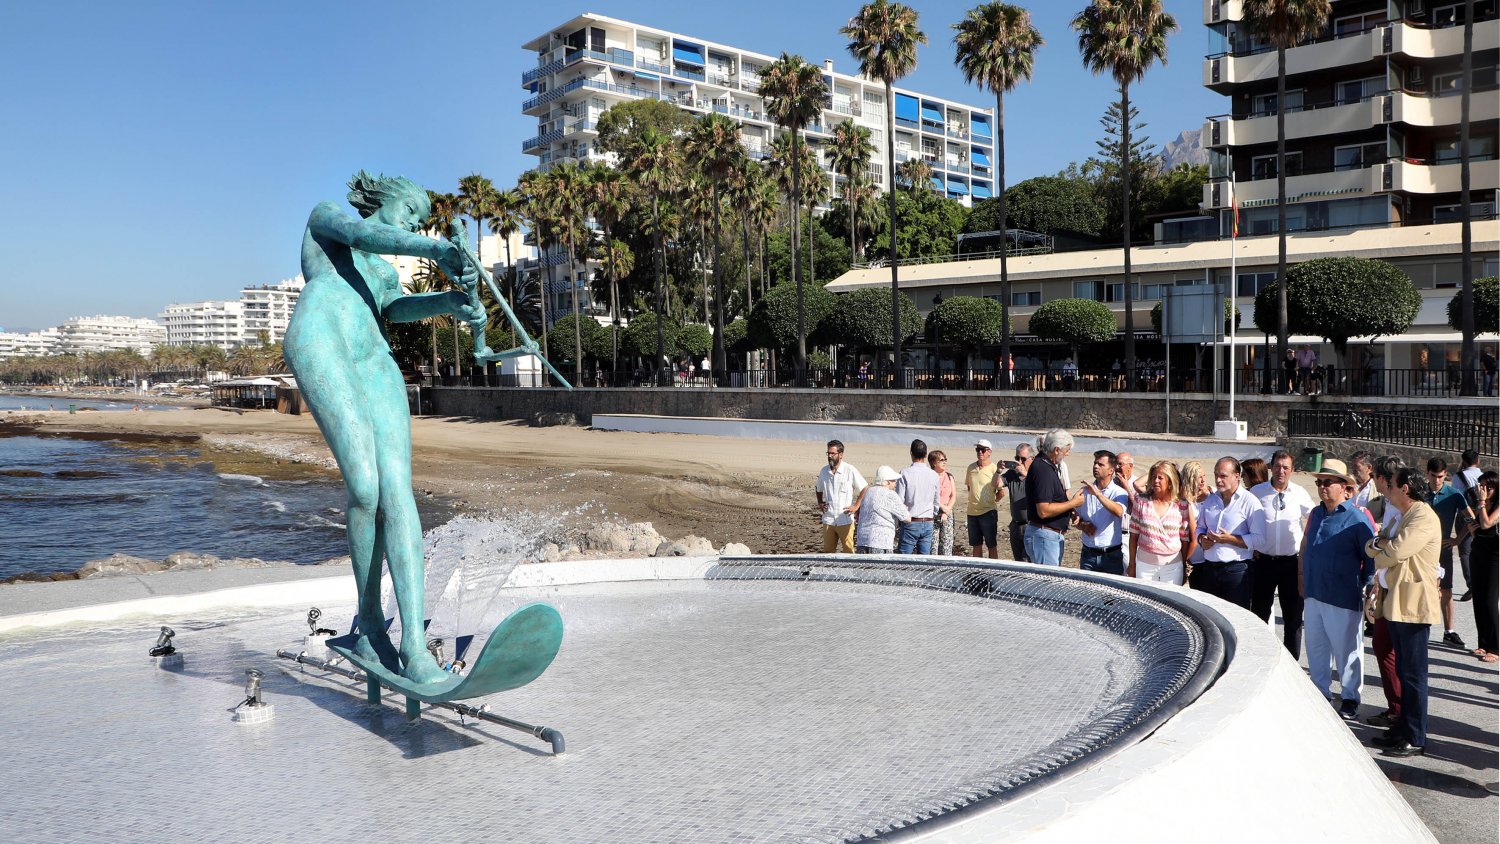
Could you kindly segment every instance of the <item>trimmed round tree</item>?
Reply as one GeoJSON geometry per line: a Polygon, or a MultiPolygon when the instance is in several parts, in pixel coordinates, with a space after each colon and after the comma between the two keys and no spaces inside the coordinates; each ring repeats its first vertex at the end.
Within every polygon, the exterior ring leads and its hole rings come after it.
{"type": "MultiPolygon", "coordinates": [[[[927,331],[929,336],[962,348],[969,357],[975,354],[982,346],[995,344],[1000,340],[1004,317],[1000,303],[990,298],[967,296],[954,296],[943,301],[930,312],[927,319],[927,331]]],[[[1013,323],[1010,330],[1014,333],[1013,323]]]]}
{"type": "MultiPolygon", "coordinates": [[[[1500,277],[1486,277],[1474,279],[1474,329],[1476,333],[1500,333],[1500,277]]],[[[1447,306],[1448,324],[1456,330],[1461,331],[1462,290],[1449,301],[1447,306]]]]}
{"type": "MultiPolygon", "coordinates": [[[[832,310],[820,327],[820,337],[832,343],[860,349],[892,347],[889,288],[866,288],[836,296],[832,310]]],[[[903,293],[899,297],[902,346],[922,330],[922,319],[915,305],[909,296],[903,293]]]]}
{"type": "MultiPolygon", "coordinates": [[[[801,336],[798,332],[797,287],[790,282],[783,282],[774,286],[754,304],[749,325],[751,337],[758,347],[782,349],[795,348],[801,336]]],[[[807,334],[811,336],[834,308],[834,295],[821,285],[804,285],[802,291],[807,334]]]]}
{"type": "MultiPolygon", "coordinates": [[[[1421,298],[1410,278],[1398,268],[1384,261],[1349,257],[1331,257],[1311,260],[1292,266],[1286,274],[1288,332],[1323,337],[1333,345],[1342,360],[1349,340],[1354,337],[1399,335],[1407,331],[1415,319],[1421,304],[1421,298]]],[[[1255,299],[1254,322],[1262,331],[1274,332],[1278,324],[1279,280],[1262,289],[1255,299]]]]}
{"type": "MultiPolygon", "coordinates": [[[[649,362],[655,358],[657,317],[654,313],[645,312],[636,315],[621,333],[620,348],[622,353],[642,358],[649,362]]],[[[679,327],[669,319],[663,319],[662,324],[663,347],[669,354],[676,346],[676,338],[679,327]]]]}
{"type": "Polygon", "coordinates": [[[584,357],[606,362],[611,361],[613,352],[610,341],[609,332],[590,316],[575,320],[575,315],[570,314],[561,318],[553,325],[548,337],[556,360],[571,362],[574,350],[573,341],[575,337],[574,322],[578,322],[578,337],[581,341],[584,357]]]}
{"type": "Polygon", "coordinates": [[[676,342],[676,349],[690,356],[696,361],[700,361],[709,352],[713,344],[712,331],[705,325],[693,323],[682,326],[677,335],[676,342]]]}
{"type": "Polygon", "coordinates": [[[1045,302],[1033,313],[1029,322],[1029,329],[1031,333],[1042,339],[1068,343],[1072,348],[1073,356],[1076,362],[1079,355],[1079,347],[1085,344],[1107,342],[1114,339],[1118,330],[1114,313],[1104,303],[1089,299],[1064,298],[1045,302]]]}

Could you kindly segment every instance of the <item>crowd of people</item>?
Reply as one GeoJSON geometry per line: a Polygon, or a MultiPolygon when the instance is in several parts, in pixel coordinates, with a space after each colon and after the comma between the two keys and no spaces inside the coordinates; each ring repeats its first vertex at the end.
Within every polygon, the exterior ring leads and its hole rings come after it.
{"type": "Polygon", "coordinates": [[[1238,605],[1268,623],[1279,601],[1285,648],[1298,660],[1305,640],[1310,677],[1346,721],[1358,719],[1362,693],[1364,636],[1371,636],[1387,707],[1365,721],[1386,730],[1371,741],[1392,756],[1421,755],[1426,749],[1427,655],[1432,624],[1442,624],[1441,643],[1489,663],[1500,661],[1496,611],[1500,603],[1500,476],[1480,466],[1477,451],[1465,451],[1455,472],[1443,457],[1431,457],[1423,468],[1406,466],[1399,458],[1355,451],[1347,460],[1329,459],[1313,474],[1316,497],[1295,482],[1292,455],[1278,450],[1269,461],[1222,456],[1209,471],[1198,461],[1156,461],[1140,474],[1129,452],[1095,451],[1089,478],[1073,485],[1065,462],[1075,443],[1068,431],[1057,429],[1015,447],[1014,460],[995,461],[990,440],[976,439],[974,460],[962,472],[964,501],[945,453],[916,438],[910,445],[911,464],[900,470],[880,465],[871,484],[846,460],[844,443],[832,439],[815,486],[825,553],[952,555],[960,506],[971,555],[998,560],[1001,508],[1008,512],[1010,560],[1060,567],[1072,529],[1080,535],[1080,569],[1189,587],[1238,605]],[[1454,604],[1472,601],[1478,646],[1469,650],[1453,625],[1454,604]],[[1455,569],[1462,571],[1467,590],[1454,598],[1455,569]]]}

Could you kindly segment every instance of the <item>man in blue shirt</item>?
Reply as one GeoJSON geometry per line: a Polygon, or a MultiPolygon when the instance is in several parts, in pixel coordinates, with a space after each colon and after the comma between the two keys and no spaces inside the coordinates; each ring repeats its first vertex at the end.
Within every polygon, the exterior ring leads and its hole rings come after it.
{"type": "Polygon", "coordinates": [[[1374,563],[1365,550],[1365,543],[1375,535],[1373,521],[1366,511],[1351,502],[1357,484],[1340,460],[1330,458],[1316,476],[1320,506],[1309,513],[1299,565],[1299,578],[1304,596],[1305,639],[1310,678],[1324,695],[1330,695],[1331,667],[1339,670],[1341,703],[1339,713],[1346,721],[1357,718],[1363,674],[1362,659],[1363,650],[1362,627],[1364,603],[1374,575],[1374,563]]]}
{"type": "Polygon", "coordinates": [[[1467,507],[1465,496],[1453,485],[1448,482],[1448,468],[1445,458],[1433,457],[1427,461],[1426,476],[1433,493],[1428,503],[1438,515],[1442,541],[1439,563],[1442,573],[1439,581],[1441,610],[1445,633],[1442,638],[1442,643],[1467,651],[1466,645],[1453,626],[1454,547],[1458,545],[1460,537],[1453,537],[1453,529],[1458,513],[1467,507]]]}
{"type": "Polygon", "coordinates": [[[1078,526],[1082,535],[1081,569],[1120,575],[1125,573],[1124,558],[1122,550],[1122,521],[1130,500],[1127,492],[1114,481],[1117,468],[1116,455],[1106,449],[1094,452],[1093,482],[1084,482],[1085,501],[1078,511],[1078,526]]]}

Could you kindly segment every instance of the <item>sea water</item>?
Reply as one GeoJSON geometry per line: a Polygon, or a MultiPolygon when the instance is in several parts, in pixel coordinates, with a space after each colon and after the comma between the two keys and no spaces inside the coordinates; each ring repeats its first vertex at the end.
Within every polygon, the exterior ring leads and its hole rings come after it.
{"type": "MultiPolygon", "coordinates": [[[[345,491],[337,478],[270,479],[214,466],[214,454],[193,443],[132,443],[23,435],[0,438],[0,579],[25,572],[69,572],[94,559],[120,553],[158,560],[177,551],[312,564],[346,554],[345,491]]],[[[450,515],[447,504],[418,499],[424,529],[443,523],[450,515]]]]}
{"type": "Polygon", "coordinates": [[[62,397],[31,395],[19,395],[0,393],[0,412],[15,410],[50,410],[65,411],[71,408],[104,411],[130,411],[136,408],[152,411],[167,410],[181,410],[180,406],[156,404],[149,403],[149,397],[131,397],[123,396],[117,399],[79,399],[62,397]]]}

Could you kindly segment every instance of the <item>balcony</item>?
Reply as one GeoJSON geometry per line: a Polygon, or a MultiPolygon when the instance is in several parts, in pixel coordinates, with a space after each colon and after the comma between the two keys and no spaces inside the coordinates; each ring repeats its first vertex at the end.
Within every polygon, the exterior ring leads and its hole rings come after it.
{"type": "Polygon", "coordinates": [[[559,59],[526,71],[522,73],[522,83],[523,87],[538,79],[556,72],[562,69],[566,66],[566,61],[559,59]]]}
{"type": "MultiPolygon", "coordinates": [[[[1317,39],[1286,51],[1287,75],[1291,76],[1370,62],[1384,55],[1380,50],[1383,26],[1334,38],[1317,39]]],[[[1276,79],[1277,73],[1277,55],[1276,50],[1262,47],[1207,56],[1203,66],[1203,85],[1219,93],[1227,93],[1230,87],[1242,83],[1276,79]]]]}
{"type": "Polygon", "coordinates": [[[970,133],[965,129],[958,127],[950,126],[945,130],[948,137],[966,140],[970,139],[970,133]]]}
{"type": "Polygon", "coordinates": [[[634,53],[630,51],[616,48],[604,52],[585,49],[568,51],[563,61],[565,65],[570,65],[582,60],[587,59],[614,64],[629,68],[634,66],[634,53]]]}
{"type": "MultiPolygon", "coordinates": [[[[1287,139],[1295,139],[1362,131],[1379,124],[1369,103],[1382,99],[1380,94],[1365,100],[1346,103],[1329,102],[1288,109],[1285,121],[1287,139]]],[[[1277,114],[1271,114],[1234,119],[1227,115],[1211,117],[1204,126],[1202,136],[1204,146],[1210,148],[1243,146],[1273,143],[1277,140],[1277,114]]]]}
{"type": "Polygon", "coordinates": [[[1205,24],[1211,24],[1226,21],[1236,21],[1242,18],[1241,0],[1203,0],[1203,15],[1202,19],[1205,24]]]}
{"type": "MultiPolygon", "coordinates": [[[[1393,159],[1372,169],[1377,171],[1375,180],[1376,190],[1397,191],[1420,194],[1437,194],[1456,193],[1460,190],[1461,164],[1457,161],[1423,161],[1412,159],[1393,159]]],[[[1473,185],[1500,185],[1500,162],[1493,158],[1482,159],[1471,158],[1470,172],[1473,185]]]]}
{"type": "MultiPolygon", "coordinates": [[[[1367,195],[1379,191],[1381,164],[1372,167],[1290,175],[1286,179],[1286,192],[1288,204],[1346,195],[1367,195]]],[[[1248,208],[1275,203],[1277,199],[1277,178],[1271,177],[1234,183],[1234,192],[1241,208],[1248,208]]],[[[1231,195],[1221,182],[1208,182],[1203,187],[1203,204],[1206,211],[1230,207],[1231,195]]]]}
{"type": "MultiPolygon", "coordinates": [[[[1403,92],[1389,92],[1375,98],[1371,107],[1372,121],[1377,124],[1394,123],[1425,127],[1458,126],[1461,121],[1462,97],[1457,94],[1439,97],[1403,92]]],[[[1494,87],[1474,91],[1471,97],[1471,124],[1500,119],[1500,100],[1494,87]]]]}
{"type": "MultiPolygon", "coordinates": [[[[1461,56],[1463,51],[1463,26],[1455,25],[1433,28],[1403,22],[1387,26],[1380,30],[1383,34],[1380,44],[1383,54],[1387,53],[1417,58],[1433,58],[1447,56],[1461,56]]],[[[1476,51],[1494,46],[1500,39],[1500,18],[1487,20],[1476,20],[1473,27],[1474,46],[1476,51]]]]}
{"type": "Polygon", "coordinates": [[[544,147],[562,138],[565,133],[561,129],[551,131],[524,141],[522,142],[521,147],[523,152],[530,152],[536,149],[544,147]]]}

